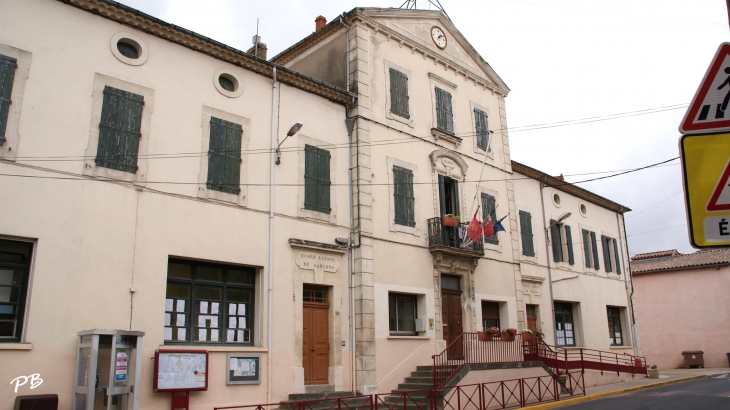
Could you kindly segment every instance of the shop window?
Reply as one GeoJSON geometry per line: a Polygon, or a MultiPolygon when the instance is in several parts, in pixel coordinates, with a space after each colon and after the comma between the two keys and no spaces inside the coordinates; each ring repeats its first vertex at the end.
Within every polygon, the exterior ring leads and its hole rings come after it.
{"type": "Polygon", "coordinates": [[[389,293],[389,326],[390,334],[395,335],[417,335],[416,327],[417,311],[417,299],[416,295],[412,295],[395,293],[389,293]]]}
{"type": "Polygon", "coordinates": [[[164,338],[166,344],[184,343],[191,344],[218,344],[223,343],[249,345],[253,345],[255,297],[254,287],[255,283],[255,268],[171,259],[168,264],[167,296],[165,301],[164,338]]]}
{"type": "Polygon", "coordinates": [[[26,305],[31,257],[33,244],[28,242],[22,242],[6,240],[0,240],[0,342],[22,342],[23,321],[26,305]]]}

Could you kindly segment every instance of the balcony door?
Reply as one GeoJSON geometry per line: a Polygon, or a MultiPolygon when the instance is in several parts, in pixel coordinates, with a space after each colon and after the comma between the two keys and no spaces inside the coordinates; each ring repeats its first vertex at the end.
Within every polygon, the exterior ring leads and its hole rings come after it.
{"type": "Polygon", "coordinates": [[[441,215],[451,214],[454,215],[460,215],[459,204],[458,181],[440,174],[438,175],[439,181],[439,189],[440,207],[441,215]]]}

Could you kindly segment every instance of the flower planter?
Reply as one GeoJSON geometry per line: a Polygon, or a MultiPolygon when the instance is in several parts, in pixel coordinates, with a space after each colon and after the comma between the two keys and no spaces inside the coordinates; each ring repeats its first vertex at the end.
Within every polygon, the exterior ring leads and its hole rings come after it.
{"type": "Polygon", "coordinates": [[[493,339],[493,335],[492,333],[479,331],[478,334],[478,340],[481,341],[492,341],[493,339]]]}
{"type": "Polygon", "coordinates": [[[648,378],[655,378],[653,379],[659,378],[659,370],[657,369],[647,369],[648,374],[648,378]]]}
{"type": "Polygon", "coordinates": [[[501,335],[500,340],[503,341],[508,341],[506,342],[514,341],[515,339],[515,335],[510,333],[502,332],[501,335]]]}
{"type": "Polygon", "coordinates": [[[531,342],[535,341],[536,338],[534,333],[522,333],[522,340],[525,342],[531,342]]]}
{"type": "Polygon", "coordinates": [[[442,216],[442,223],[444,226],[453,227],[457,227],[459,223],[459,219],[449,216],[442,216]]]}

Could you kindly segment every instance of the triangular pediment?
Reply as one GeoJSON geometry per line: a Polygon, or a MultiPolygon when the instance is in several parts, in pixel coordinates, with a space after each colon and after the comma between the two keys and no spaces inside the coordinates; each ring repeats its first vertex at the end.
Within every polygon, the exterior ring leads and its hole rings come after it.
{"type": "Polygon", "coordinates": [[[442,11],[402,9],[362,8],[357,10],[377,23],[377,26],[384,30],[390,30],[418,45],[434,55],[438,56],[444,61],[451,61],[456,65],[488,81],[506,94],[510,90],[507,86],[492,68],[466,39],[442,11]],[[431,29],[435,26],[439,28],[445,33],[447,41],[446,47],[442,49],[435,44],[431,37],[431,29]]]}

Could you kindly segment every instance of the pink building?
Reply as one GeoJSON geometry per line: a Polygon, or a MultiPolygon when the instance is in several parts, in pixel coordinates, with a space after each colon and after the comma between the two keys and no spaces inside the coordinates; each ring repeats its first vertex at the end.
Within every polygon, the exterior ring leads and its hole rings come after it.
{"type": "Polygon", "coordinates": [[[636,318],[638,326],[641,355],[645,356],[649,365],[656,364],[660,369],[683,367],[682,351],[700,350],[704,352],[705,367],[728,367],[727,353],[730,353],[730,249],[699,250],[691,254],[682,254],[674,250],[634,255],[631,261],[631,272],[633,280],[636,318]]]}

